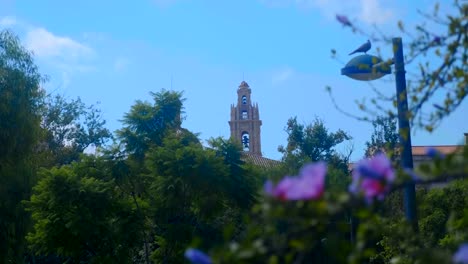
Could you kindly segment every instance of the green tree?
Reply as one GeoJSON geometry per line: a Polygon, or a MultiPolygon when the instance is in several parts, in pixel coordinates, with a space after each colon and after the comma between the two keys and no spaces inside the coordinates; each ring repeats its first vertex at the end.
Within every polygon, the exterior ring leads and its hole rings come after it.
{"type": "MultiPolygon", "coordinates": [[[[124,127],[116,133],[122,144],[106,154],[114,164],[116,182],[125,195],[149,202],[151,210],[143,216],[148,220],[147,238],[148,248],[153,251],[152,259],[159,263],[181,263],[185,249],[193,239],[202,238],[208,246],[222,240],[224,227],[230,223],[242,224],[242,218],[256,200],[257,187],[256,172],[241,161],[240,147],[231,141],[219,138],[210,140],[210,148],[204,148],[196,134],[182,128],[183,98],[180,92],[162,90],[152,94],[153,103],[137,101],[123,119],[124,127]]],[[[239,235],[241,228],[235,225],[234,232],[239,235]]],[[[134,204],[138,206],[136,199],[134,204]]]]}
{"type": "Polygon", "coordinates": [[[29,216],[25,211],[21,201],[29,198],[34,180],[35,169],[33,152],[40,135],[40,109],[43,97],[43,91],[39,88],[43,79],[33,61],[31,54],[22,47],[17,37],[9,31],[0,31],[0,170],[0,263],[23,263],[24,239],[29,223],[29,216]]]}
{"type": "Polygon", "coordinates": [[[311,124],[305,125],[299,124],[296,117],[288,120],[286,130],[288,137],[288,142],[286,147],[280,146],[279,150],[283,155],[283,159],[287,160],[290,156],[296,158],[299,162],[298,166],[301,166],[305,162],[314,162],[322,160],[325,161],[333,161],[335,157],[339,156],[335,148],[339,144],[352,138],[345,132],[339,129],[336,133],[329,132],[322,120],[317,119],[311,124]]]}
{"type": "Polygon", "coordinates": [[[154,221],[156,228],[156,243],[158,248],[154,252],[153,257],[157,262],[166,263],[178,263],[182,261],[183,253],[193,239],[200,238],[204,241],[203,247],[212,246],[223,239],[223,230],[227,224],[241,223],[242,212],[247,212],[255,201],[257,189],[255,183],[254,174],[242,165],[240,159],[240,148],[236,145],[219,139],[212,141],[217,150],[203,148],[200,144],[190,141],[193,136],[188,132],[170,135],[165,138],[162,145],[155,147],[149,151],[146,163],[151,174],[154,178],[152,188],[151,207],[154,211],[154,221]]]}
{"type": "Polygon", "coordinates": [[[224,163],[228,168],[229,176],[225,185],[229,197],[236,201],[237,206],[244,209],[249,208],[253,205],[256,199],[258,188],[263,182],[264,178],[259,175],[260,171],[250,164],[248,164],[242,160],[242,146],[236,141],[233,139],[213,138],[208,141],[209,145],[215,152],[217,157],[222,158],[224,163]]]}
{"type": "MultiPolygon", "coordinates": [[[[153,184],[153,179],[150,175],[145,165],[145,158],[149,149],[155,146],[161,146],[164,137],[170,134],[185,132],[187,131],[181,127],[183,110],[183,103],[184,99],[181,92],[170,91],[164,90],[151,94],[154,103],[138,101],[132,106],[129,112],[124,115],[123,122],[124,127],[117,131],[117,137],[120,141],[118,144],[104,154],[114,163],[113,169],[116,177],[116,182],[124,194],[132,198],[136,207],[139,208],[138,198],[145,200],[149,199],[150,194],[149,186],[153,184]]],[[[146,233],[144,240],[145,261],[149,263],[150,245],[150,233],[146,233]]],[[[194,134],[190,140],[194,142],[199,142],[194,134]]],[[[147,213],[143,216],[151,222],[150,217],[147,213]]],[[[153,236],[155,232],[150,232],[153,236]]]]}
{"type": "Polygon", "coordinates": [[[58,168],[53,168],[49,170],[42,170],[40,174],[41,179],[35,187],[30,200],[26,204],[34,222],[33,230],[28,234],[27,238],[34,253],[38,255],[56,255],[64,262],[71,263],[131,263],[131,257],[141,244],[142,231],[141,233],[142,218],[137,212],[132,200],[127,197],[123,197],[113,183],[111,172],[106,162],[100,158],[86,157],[82,161],[58,168]]]}
{"type": "Polygon", "coordinates": [[[117,136],[125,146],[124,147],[125,151],[135,159],[142,161],[147,150],[153,145],[161,145],[163,139],[168,133],[172,132],[176,129],[180,129],[182,121],[181,116],[183,113],[183,102],[182,93],[171,91],[163,90],[156,93],[150,93],[153,97],[154,103],[152,104],[148,102],[138,101],[132,106],[130,111],[124,115],[123,121],[124,127],[117,131],[117,136]]]}
{"type": "MultiPolygon", "coordinates": [[[[395,118],[391,118],[386,116],[378,116],[372,123],[374,130],[369,141],[366,142],[365,157],[370,158],[380,152],[384,153],[396,164],[400,161],[399,141],[399,137],[395,118]]],[[[385,200],[380,212],[388,217],[393,217],[397,220],[403,216],[403,192],[399,190],[390,194],[385,200]]]]}
{"type": "Polygon", "coordinates": [[[352,138],[342,130],[334,132],[330,132],[326,127],[322,120],[317,119],[311,124],[305,125],[299,124],[296,117],[288,120],[286,130],[288,135],[286,147],[280,145],[278,149],[283,155],[283,164],[284,168],[283,172],[288,174],[295,173],[306,163],[311,162],[324,161],[329,164],[329,169],[330,177],[327,178],[327,184],[339,188],[345,188],[349,182],[349,171],[348,166],[350,153],[346,155],[341,154],[336,150],[336,146],[352,138]]]}
{"type": "Polygon", "coordinates": [[[88,147],[99,147],[106,143],[112,136],[110,131],[104,127],[106,121],[102,119],[102,112],[93,105],[87,107],[79,98],[67,101],[63,96],[57,95],[55,96],[48,96],[42,112],[42,120],[41,125],[44,130],[44,135],[38,151],[42,159],[42,165],[46,167],[57,166],[68,164],[79,159],[80,154],[88,147]]]}
{"type": "Polygon", "coordinates": [[[468,188],[468,180],[458,180],[452,182],[441,188],[433,188],[419,195],[420,201],[419,213],[420,217],[419,224],[420,230],[425,239],[424,240],[427,247],[440,245],[447,246],[451,249],[455,249],[457,245],[465,241],[468,237],[468,217],[466,208],[468,208],[468,195],[466,191],[468,188]]]}
{"type": "Polygon", "coordinates": [[[390,156],[393,161],[397,161],[399,153],[397,148],[399,139],[397,127],[395,118],[390,118],[382,116],[378,116],[372,123],[374,130],[371,136],[371,140],[366,142],[365,157],[369,158],[373,156],[378,152],[383,152],[390,156]]]}

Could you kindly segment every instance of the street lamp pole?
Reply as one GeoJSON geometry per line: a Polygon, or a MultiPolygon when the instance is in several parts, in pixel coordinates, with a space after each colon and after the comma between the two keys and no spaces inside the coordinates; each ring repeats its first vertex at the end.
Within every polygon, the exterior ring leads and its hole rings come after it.
{"type": "MultiPolygon", "coordinates": [[[[392,38],[394,56],[392,61],[383,61],[378,57],[366,54],[357,56],[351,59],[341,71],[341,74],[356,80],[365,81],[375,80],[380,78],[387,74],[391,74],[391,64],[395,64],[396,91],[399,131],[401,158],[401,166],[405,169],[413,169],[410,122],[409,121],[411,113],[408,110],[408,103],[406,86],[405,71],[402,42],[402,38],[392,38]]],[[[418,229],[417,217],[416,213],[415,184],[411,182],[407,182],[404,187],[404,206],[406,218],[412,225],[415,231],[418,229]]]]}
{"type": "MultiPolygon", "coordinates": [[[[401,164],[404,169],[413,169],[412,145],[411,142],[411,133],[409,121],[408,103],[407,96],[404,62],[402,40],[401,38],[392,38],[395,70],[397,106],[398,116],[399,131],[401,154],[401,164]]],[[[416,210],[416,205],[415,184],[412,182],[407,182],[404,187],[404,207],[407,220],[412,224],[414,229],[417,230],[418,228],[416,210]]]]}

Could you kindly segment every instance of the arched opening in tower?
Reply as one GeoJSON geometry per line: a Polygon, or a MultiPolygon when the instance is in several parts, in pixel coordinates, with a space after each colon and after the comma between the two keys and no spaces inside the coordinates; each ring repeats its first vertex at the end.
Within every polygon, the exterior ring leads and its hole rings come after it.
{"type": "Polygon", "coordinates": [[[249,151],[250,149],[250,140],[249,133],[245,131],[243,133],[242,131],[242,136],[241,140],[244,152],[245,151],[249,151]]]}

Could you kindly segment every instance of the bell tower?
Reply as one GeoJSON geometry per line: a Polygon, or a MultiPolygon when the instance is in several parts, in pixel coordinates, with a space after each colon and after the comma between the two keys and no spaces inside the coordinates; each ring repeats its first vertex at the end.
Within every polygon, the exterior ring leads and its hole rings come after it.
{"type": "Polygon", "coordinates": [[[262,156],[261,148],[260,129],[262,122],[259,118],[258,104],[252,104],[251,97],[251,90],[248,84],[244,81],[242,81],[237,90],[238,99],[237,100],[237,105],[231,104],[231,121],[229,121],[231,137],[241,142],[244,151],[255,155],[262,156]]]}

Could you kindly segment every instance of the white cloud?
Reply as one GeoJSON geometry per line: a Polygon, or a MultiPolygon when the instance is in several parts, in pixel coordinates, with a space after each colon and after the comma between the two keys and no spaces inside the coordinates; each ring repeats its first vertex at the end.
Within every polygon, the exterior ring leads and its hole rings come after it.
{"type": "Polygon", "coordinates": [[[294,70],[290,68],[286,68],[281,70],[280,70],[275,73],[272,78],[272,84],[275,85],[282,83],[290,79],[294,74],[294,70]]]}
{"type": "Polygon", "coordinates": [[[0,27],[10,27],[17,24],[17,21],[15,17],[7,16],[0,19],[0,27]]]}
{"type": "Polygon", "coordinates": [[[50,66],[57,71],[56,78],[57,84],[66,89],[73,81],[76,74],[89,72],[97,70],[94,65],[89,63],[95,58],[95,51],[88,46],[76,40],[66,36],[59,36],[45,29],[45,28],[33,26],[25,23],[22,27],[24,28],[25,32],[23,40],[27,49],[31,50],[38,59],[46,65],[50,66]]]}
{"type": "Polygon", "coordinates": [[[43,28],[33,28],[27,32],[25,39],[25,44],[27,48],[33,51],[36,56],[41,57],[53,57],[65,59],[76,59],[82,57],[88,57],[93,54],[93,50],[85,45],[78,42],[68,37],[57,36],[43,28]]]}
{"type": "Polygon", "coordinates": [[[380,0],[306,0],[258,0],[262,3],[270,7],[281,7],[293,5],[297,6],[299,8],[306,9],[317,8],[322,14],[322,15],[329,19],[334,19],[336,14],[341,14],[346,15],[350,18],[358,18],[361,22],[369,24],[382,24],[389,21],[390,19],[394,17],[394,10],[387,6],[382,5],[386,1],[380,0]]]}
{"type": "MultiPolygon", "coordinates": [[[[25,47],[29,50],[33,52],[40,66],[50,67],[47,73],[56,77],[54,79],[51,75],[50,81],[54,80],[59,85],[64,88],[73,82],[74,75],[84,73],[93,72],[97,70],[95,61],[96,53],[90,46],[70,37],[57,35],[44,28],[33,25],[25,21],[12,16],[0,17],[0,28],[5,27],[14,26],[16,32],[20,37],[25,47]]],[[[83,34],[80,38],[86,40],[87,35],[83,34]]],[[[0,0],[0,6],[3,4],[0,0]]]]}
{"type": "Polygon", "coordinates": [[[380,2],[377,0],[361,0],[361,12],[359,16],[359,17],[362,21],[370,24],[374,23],[377,24],[381,24],[386,22],[390,20],[393,16],[393,11],[382,6],[380,2]]]}

